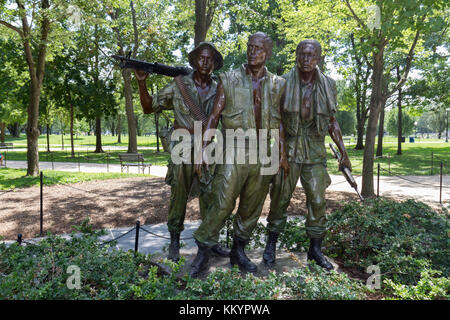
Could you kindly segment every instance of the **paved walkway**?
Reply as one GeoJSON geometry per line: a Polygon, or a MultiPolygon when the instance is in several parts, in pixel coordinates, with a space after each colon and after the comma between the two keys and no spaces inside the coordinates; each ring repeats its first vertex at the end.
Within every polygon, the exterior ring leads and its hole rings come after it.
{"type": "MultiPolygon", "coordinates": [[[[439,176],[406,176],[402,177],[382,176],[380,179],[380,195],[398,195],[423,201],[439,203],[439,176]]],[[[169,241],[169,235],[166,223],[151,225],[144,225],[143,228],[153,234],[148,233],[141,228],[139,235],[139,252],[146,253],[158,253],[165,252],[164,248],[167,248],[169,241]]],[[[120,165],[109,165],[109,167],[103,164],[81,163],[79,168],[77,163],[72,163],[54,162],[54,170],[64,171],[99,172],[120,172],[120,165]]],[[[128,250],[134,250],[136,233],[134,230],[126,234],[134,226],[129,226],[131,227],[106,230],[108,234],[100,239],[106,241],[127,234],[118,241],[117,248],[128,250]]],[[[181,250],[181,254],[192,257],[196,250],[196,246],[191,234],[197,229],[200,221],[185,221],[185,230],[181,233],[181,238],[184,244],[181,250]]],[[[342,175],[331,175],[332,182],[328,190],[354,192],[342,175]]],[[[449,203],[450,176],[443,176],[443,182],[442,197],[444,205],[449,209],[449,203]]],[[[155,176],[164,177],[168,167],[156,166],[152,166],[150,170],[150,174],[155,176]]],[[[26,161],[7,161],[7,166],[11,168],[26,168],[26,161]]],[[[52,162],[40,162],[40,170],[52,170],[52,162]]],[[[359,187],[361,186],[361,177],[355,177],[359,187]]],[[[130,173],[137,173],[137,168],[130,168],[130,173]]],[[[261,217],[260,222],[266,223],[265,219],[261,217]]],[[[375,190],[377,181],[375,177],[375,190]]],[[[14,241],[6,241],[6,243],[10,243],[14,241]]]]}
{"type": "MultiPolygon", "coordinates": [[[[393,195],[416,199],[421,201],[439,203],[440,195],[440,175],[432,176],[380,176],[380,196],[386,196],[393,195]]],[[[121,172],[120,165],[116,164],[108,164],[82,163],[60,162],[44,162],[40,162],[40,170],[50,170],[79,172],[121,172]]],[[[355,192],[346,181],[342,175],[330,175],[332,182],[328,190],[350,192],[355,192]]],[[[444,175],[442,183],[442,203],[449,208],[450,202],[450,175],[444,175]]],[[[150,171],[151,175],[159,177],[165,177],[167,170],[167,166],[151,166],[150,171]]],[[[6,164],[8,168],[26,168],[26,161],[7,161],[6,164]]],[[[354,177],[360,190],[362,181],[362,177],[354,177]]],[[[139,173],[136,167],[129,167],[129,173],[139,173]]],[[[377,193],[377,178],[375,177],[374,186],[377,193]]],[[[302,186],[299,181],[298,186],[302,186]]],[[[144,173],[148,173],[147,169],[144,173]]]]}
{"type": "MultiPolygon", "coordinates": [[[[96,145],[74,145],[74,151],[86,152],[87,151],[92,152],[96,149],[96,145]]],[[[105,152],[123,150],[125,153],[128,149],[128,146],[117,146],[103,145],[102,148],[105,152]]],[[[69,154],[71,151],[70,143],[69,145],[66,144],[63,150],[62,145],[51,145],[50,149],[53,152],[67,151],[69,154]]],[[[23,152],[27,151],[27,145],[15,145],[14,149],[10,149],[0,148],[4,152],[8,152],[12,151],[16,152],[23,152]]],[[[153,147],[139,146],[139,150],[157,150],[157,147],[153,147]]],[[[39,149],[40,152],[47,152],[47,146],[40,144],[39,149]]],[[[160,149],[163,150],[162,145],[160,145],[160,149]]]]}

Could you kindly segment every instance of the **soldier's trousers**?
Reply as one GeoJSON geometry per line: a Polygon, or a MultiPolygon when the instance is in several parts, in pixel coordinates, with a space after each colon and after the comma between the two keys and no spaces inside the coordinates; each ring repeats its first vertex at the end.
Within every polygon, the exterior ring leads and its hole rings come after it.
{"type": "MultiPolygon", "coordinates": [[[[168,215],[168,222],[167,224],[169,232],[180,233],[184,230],[184,222],[188,198],[190,194],[193,183],[200,183],[194,180],[198,179],[195,174],[194,165],[192,164],[176,164],[170,163],[169,165],[168,174],[165,182],[171,186],[171,192],[168,215]]],[[[201,189],[199,197],[200,213],[202,220],[206,211],[206,206],[209,201],[210,192],[204,191],[205,186],[200,185],[200,189],[201,189]]]]}
{"type": "Polygon", "coordinates": [[[200,226],[194,233],[194,238],[201,243],[210,247],[218,243],[220,230],[225,226],[226,220],[232,213],[236,203],[236,199],[240,196],[238,210],[235,217],[233,227],[233,235],[245,240],[249,239],[256,225],[262,210],[263,205],[268,192],[273,175],[260,175],[261,164],[217,164],[215,175],[212,181],[212,200],[207,212],[200,226]]]}
{"type": "Polygon", "coordinates": [[[281,233],[284,229],[287,218],[287,210],[299,177],[306,196],[307,206],[306,229],[307,235],[311,238],[320,238],[324,236],[326,231],[326,211],[325,190],[330,185],[331,180],[324,164],[301,164],[290,162],[290,171],[288,177],[284,178],[282,172],[275,176],[271,188],[270,193],[271,201],[267,229],[272,232],[281,233]]]}

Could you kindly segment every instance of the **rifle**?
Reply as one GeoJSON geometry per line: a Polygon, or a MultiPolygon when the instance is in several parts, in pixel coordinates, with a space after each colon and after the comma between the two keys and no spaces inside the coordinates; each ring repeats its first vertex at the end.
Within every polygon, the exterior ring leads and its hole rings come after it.
{"type": "Polygon", "coordinates": [[[162,75],[170,76],[171,77],[175,77],[179,75],[186,75],[190,73],[191,69],[183,67],[173,67],[158,63],[151,63],[131,58],[130,59],[131,53],[130,51],[126,56],[112,55],[111,57],[119,61],[119,68],[125,68],[145,71],[150,74],[154,73],[162,75]]]}
{"type": "MultiPolygon", "coordinates": [[[[357,186],[357,184],[348,167],[344,166],[344,167],[339,169],[343,174],[349,184],[354,188],[358,195],[362,202],[364,199],[358,191],[357,186]]],[[[338,160],[338,163],[340,163],[342,156],[331,143],[329,145],[332,151],[334,158],[338,160]]]]}

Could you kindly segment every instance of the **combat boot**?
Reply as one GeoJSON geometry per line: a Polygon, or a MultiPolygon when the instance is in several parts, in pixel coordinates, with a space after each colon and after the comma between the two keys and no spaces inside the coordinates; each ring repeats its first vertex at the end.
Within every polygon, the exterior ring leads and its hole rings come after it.
{"type": "Polygon", "coordinates": [[[257,267],[246,255],[244,251],[245,246],[247,245],[249,241],[236,237],[233,238],[233,243],[230,254],[230,262],[232,266],[237,265],[241,271],[253,273],[257,272],[257,267]]]}
{"type": "Polygon", "coordinates": [[[276,257],[276,245],[279,235],[279,233],[273,232],[269,232],[268,238],[265,249],[263,255],[263,261],[267,267],[271,268],[274,266],[276,257]]]}
{"type": "Polygon", "coordinates": [[[212,253],[213,253],[218,256],[223,257],[229,257],[230,255],[230,250],[224,248],[218,244],[211,248],[212,253]]]}
{"type": "Polygon", "coordinates": [[[211,251],[211,250],[212,249],[196,240],[195,241],[198,247],[198,251],[196,256],[191,266],[190,275],[193,278],[198,278],[198,277],[202,271],[206,269],[209,259],[211,251]]]}
{"type": "Polygon", "coordinates": [[[169,250],[168,259],[174,262],[178,262],[180,258],[179,252],[180,248],[180,233],[171,232],[170,235],[170,241],[169,250]]]}
{"type": "Polygon", "coordinates": [[[314,260],[317,264],[323,268],[324,268],[329,271],[334,269],[332,265],[325,257],[321,251],[321,246],[323,238],[310,238],[310,246],[307,255],[308,260],[314,260]]]}

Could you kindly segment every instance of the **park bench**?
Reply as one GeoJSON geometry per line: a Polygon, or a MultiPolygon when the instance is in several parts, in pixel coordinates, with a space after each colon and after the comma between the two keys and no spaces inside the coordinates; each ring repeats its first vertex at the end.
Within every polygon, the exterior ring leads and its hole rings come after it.
{"type": "Polygon", "coordinates": [[[0,149],[12,149],[13,147],[13,143],[4,143],[0,142],[0,149]]]}
{"type": "Polygon", "coordinates": [[[344,146],[346,144],[350,144],[351,142],[351,138],[349,137],[343,137],[344,146]]]}
{"type": "Polygon", "coordinates": [[[119,158],[121,167],[121,173],[126,166],[127,168],[127,174],[129,171],[129,167],[138,167],[138,172],[139,174],[142,167],[142,173],[146,172],[145,171],[145,168],[149,168],[148,169],[150,175],[150,168],[152,164],[150,163],[145,163],[144,157],[143,154],[137,153],[128,153],[124,154],[118,154],[119,158]]]}

